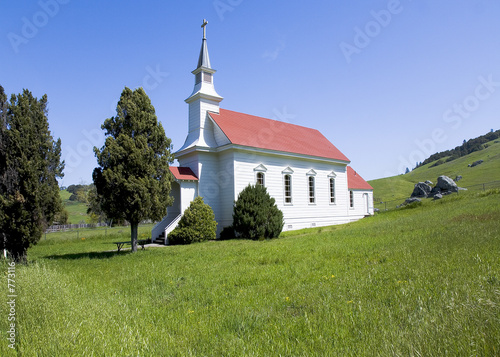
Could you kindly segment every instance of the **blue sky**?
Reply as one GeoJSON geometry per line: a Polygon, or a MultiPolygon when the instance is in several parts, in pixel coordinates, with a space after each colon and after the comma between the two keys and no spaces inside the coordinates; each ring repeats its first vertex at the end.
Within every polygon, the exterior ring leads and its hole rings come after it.
{"type": "Polygon", "coordinates": [[[455,147],[464,141],[500,127],[500,2],[496,0],[442,1],[411,0],[319,1],[306,2],[245,0],[171,1],[105,1],[42,0],[38,1],[3,1],[0,5],[0,83],[7,93],[18,93],[27,87],[37,98],[47,93],[49,101],[49,124],[54,137],[61,137],[66,168],[62,184],[89,183],[96,163],[91,147],[103,145],[104,137],[100,125],[115,113],[116,104],[124,87],[144,87],[176,151],[186,138],[188,106],[184,101],[192,92],[194,81],[191,71],[196,67],[202,37],[201,22],[206,17],[208,45],[212,67],[217,70],[214,81],[217,92],[224,97],[220,107],[318,129],[352,161],[352,166],[367,180],[398,174],[435,152],[455,147]]]}

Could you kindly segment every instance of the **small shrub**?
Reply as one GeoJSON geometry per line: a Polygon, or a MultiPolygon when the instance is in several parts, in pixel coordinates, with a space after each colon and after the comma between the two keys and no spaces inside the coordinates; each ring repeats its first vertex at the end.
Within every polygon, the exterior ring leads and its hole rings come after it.
{"type": "Polygon", "coordinates": [[[185,210],[183,215],[179,222],[178,226],[168,235],[169,244],[188,244],[196,242],[200,242],[216,238],[216,231],[217,223],[214,218],[214,213],[210,206],[204,203],[202,197],[196,197],[194,201],[192,201],[189,207],[185,210]]]}
{"type": "Polygon", "coordinates": [[[266,188],[260,185],[248,185],[238,196],[233,213],[233,226],[235,231],[239,236],[252,239],[271,238],[278,237],[282,230],[284,225],[283,214],[278,208],[274,199],[268,193],[266,188]]]}

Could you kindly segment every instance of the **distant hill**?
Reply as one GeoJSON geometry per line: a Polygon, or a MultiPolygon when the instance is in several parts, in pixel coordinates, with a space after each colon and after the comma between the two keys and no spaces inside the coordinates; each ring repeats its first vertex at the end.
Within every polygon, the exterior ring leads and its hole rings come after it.
{"type": "Polygon", "coordinates": [[[69,200],[75,194],[66,190],[60,190],[60,196],[62,200],[63,204],[65,208],[68,213],[68,223],[73,224],[77,224],[83,222],[88,223],[87,207],[86,203],[75,200],[69,200]]]}
{"type": "MultiPolygon", "coordinates": [[[[415,183],[422,182],[429,180],[436,183],[437,177],[441,175],[446,175],[453,179],[460,175],[463,178],[457,183],[461,187],[470,187],[472,190],[474,185],[500,180],[500,138],[496,138],[490,141],[481,143],[481,148],[476,146],[476,143],[484,139],[475,138],[468,141],[472,144],[468,148],[476,147],[476,150],[469,153],[465,153],[466,148],[457,147],[455,149],[432,155],[433,160],[428,159],[422,163],[423,164],[407,174],[368,181],[374,189],[374,202],[398,200],[406,198],[410,196],[414,187],[415,183]],[[483,163],[474,167],[467,166],[478,160],[483,160],[483,163]],[[449,160],[453,155],[457,155],[457,152],[463,152],[462,156],[449,160]]],[[[489,134],[500,133],[498,131],[489,134]]]]}
{"type": "Polygon", "coordinates": [[[464,140],[463,144],[454,148],[455,149],[448,150],[431,155],[430,157],[423,162],[417,165],[417,168],[424,165],[431,163],[433,166],[437,166],[446,162],[449,162],[477,151],[483,150],[485,148],[485,144],[496,139],[500,138],[500,130],[497,130],[467,141],[464,140]]]}

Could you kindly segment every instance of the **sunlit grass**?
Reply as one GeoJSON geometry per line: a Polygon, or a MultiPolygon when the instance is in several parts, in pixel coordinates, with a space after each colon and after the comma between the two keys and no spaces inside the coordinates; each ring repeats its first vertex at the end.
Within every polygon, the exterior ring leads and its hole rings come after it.
{"type": "MultiPolygon", "coordinates": [[[[412,356],[492,356],[500,354],[500,265],[500,197],[498,191],[487,194],[472,194],[446,198],[441,201],[428,201],[415,209],[391,211],[347,225],[310,229],[283,234],[282,238],[268,241],[235,240],[140,250],[135,254],[107,252],[116,248],[112,241],[129,239],[129,231],[101,233],[78,240],[64,235],[52,236],[29,251],[30,265],[17,267],[18,298],[17,302],[18,324],[17,350],[22,355],[62,356],[71,355],[116,355],[229,356],[252,355],[385,356],[389,355],[412,356]]],[[[1,356],[15,355],[2,342],[0,349],[1,356]]],[[[1,318],[0,329],[6,331],[6,318],[1,318]]],[[[5,317],[6,305],[1,304],[0,314],[5,317]]],[[[0,294],[7,296],[5,283],[0,294]]]]}

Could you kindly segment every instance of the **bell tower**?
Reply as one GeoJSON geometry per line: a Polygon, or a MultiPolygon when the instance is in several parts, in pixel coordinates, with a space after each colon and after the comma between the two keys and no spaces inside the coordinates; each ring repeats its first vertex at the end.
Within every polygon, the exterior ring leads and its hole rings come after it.
{"type": "Polygon", "coordinates": [[[189,123],[188,136],[183,146],[179,151],[192,147],[214,147],[215,145],[213,138],[213,134],[205,132],[207,125],[212,125],[207,120],[207,111],[219,113],[219,104],[223,98],[215,91],[213,78],[216,71],[211,67],[207,45],[206,32],[206,26],[208,23],[205,19],[202,25],[203,33],[202,44],[199,56],[197,68],[192,72],[195,77],[195,82],[193,92],[185,101],[189,106],[189,123]]]}

